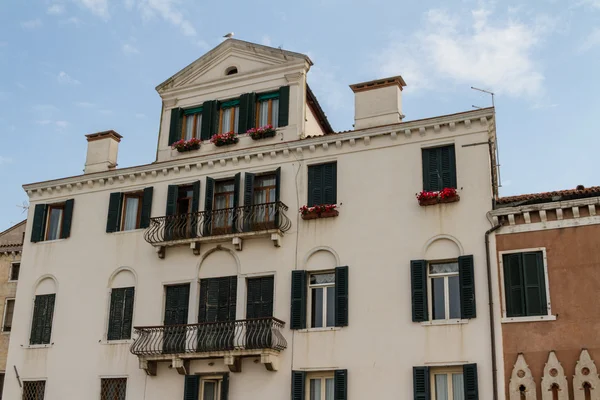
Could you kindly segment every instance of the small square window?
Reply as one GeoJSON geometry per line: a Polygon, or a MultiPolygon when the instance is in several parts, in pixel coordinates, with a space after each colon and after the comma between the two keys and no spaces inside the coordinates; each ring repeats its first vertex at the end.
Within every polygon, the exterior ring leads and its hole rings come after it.
{"type": "Polygon", "coordinates": [[[311,328],[331,327],[335,326],[335,272],[319,273],[311,274],[309,284],[309,303],[311,328]]]}
{"type": "Polygon", "coordinates": [[[506,253],[502,255],[504,282],[505,312],[507,318],[515,317],[544,316],[550,314],[549,295],[546,283],[546,267],[544,253],[543,251],[522,251],[524,252],[506,253]]]}
{"type": "Polygon", "coordinates": [[[307,389],[306,391],[307,395],[306,400],[334,400],[334,392],[335,384],[334,375],[328,373],[326,374],[311,374],[307,376],[307,389]]]}
{"type": "Polygon", "coordinates": [[[22,400],[44,400],[45,392],[45,385],[46,381],[42,380],[36,381],[23,381],[23,393],[22,400]]]}
{"type": "Polygon", "coordinates": [[[452,261],[451,262],[433,263],[429,264],[428,272],[431,297],[431,311],[430,315],[432,320],[452,320],[461,318],[460,293],[459,268],[458,262],[452,261]]]}
{"type": "Polygon", "coordinates": [[[16,262],[11,264],[9,281],[17,281],[19,277],[20,269],[20,263],[18,262],[16,262]]]}
{"type": "Polygon", "coordinates": [[[101,400],[125,400],[126,398],[127,378],[101,378],[101,400]]]}
{"type": "Polygon", "coordinates": [[[432,369],[430,374],[432,393],[432,400],[464,400],[465,398],[463,375],[462,368],[440,368],[438,369],[432,369]]]}
{"type": "Polygon", "coordinates": [[[3,327],[2,328],[3,332],[10,332],[12,328],[12,324],[14,312],[15,299],[6,299],[5,308],[4,312],[3,327]]]}

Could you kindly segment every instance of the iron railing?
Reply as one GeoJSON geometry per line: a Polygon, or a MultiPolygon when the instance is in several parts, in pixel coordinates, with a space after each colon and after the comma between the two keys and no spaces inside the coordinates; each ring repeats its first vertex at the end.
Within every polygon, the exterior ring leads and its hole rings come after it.
{"type": "Polygon", "coordinates": [[[244,320],[196,324],[141,327],[134,327],[137,336],[129,351],[135,355],[141,356],[190,353],[203,353],[221,351],[267,349],[282,351],[287,347],[287,343],[281,332],[286,323],[273,317],[244,320]]]}
{"type": "Polygon", "coordinates": [[[284,232],[291,228],[291,220],[283,213],[289,209],[284,203],[279,202],[259,204],[192,213],[151,218],[149,226],[145,232],[144,237],[147,242],[153,244],[203,237],[215,236],[246,232],[253,232],[277,229],[284,232]]]}

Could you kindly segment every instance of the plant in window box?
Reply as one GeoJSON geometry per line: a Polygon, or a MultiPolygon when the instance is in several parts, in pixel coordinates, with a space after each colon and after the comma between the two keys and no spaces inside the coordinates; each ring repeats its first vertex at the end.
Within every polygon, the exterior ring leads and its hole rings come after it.
{"type": "Polygon", "coordinates": [[[266,138],[273,137],[276,135],[276,131],[273,127],[273,126],[269,124],[259,128],[253,128],[247,131],[247,134],[254,140],[258,140],[266,138]]]}
{"type": "Polygon", "coordinates": [[[174,149],[178,151],[179,152],[184,152],[194,150],[196,150],[200,148],[201,140],[194,138],[191,139],[186,141],[187,140],[182,139],[172,144],[172,149],[174,149]]]}
{"type": "Polygon", "coordinates": [[[442,203],[450,203],[455,202],[460,200],[460,198],[455,188],[444,188],[443,190],[439,192],[439,196],[441,204],[442,203]]]}
{"type": "Polygon", "coordinates": [[[418,201],[420,206],[425,206],[437,204],[439,201],[439,192],[435,191],[426,191],[424,190],[416,195],[418,201]]]}
{"type": "Polygon", "coordinates": [[[339,213],[337,210],[337,205],[333,204],[329,204],[325,205],[317,205],[312,207],[304,206],[299,209],[302,219],[307,220],[321,218],[335,217],[339,215],[339,213]]]}
{"type": "Polygon", "coordinates": [[[239,141],[238,135],[234,132],[232,131],[230,132],[217,134],[213,135],[210,141],[218,147],[238,143],[239,141]]]}

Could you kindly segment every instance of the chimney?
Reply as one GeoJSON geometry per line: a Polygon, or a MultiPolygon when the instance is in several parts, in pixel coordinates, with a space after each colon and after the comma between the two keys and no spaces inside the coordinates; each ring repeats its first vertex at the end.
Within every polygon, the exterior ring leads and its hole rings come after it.
{"type": "Polygon", "coordinates": [[[356,130],[402,122],[401,121],[403,117],[401,95],[402,89],[406,84],[401,76],[396,76],[388,78],[381,79],[350,85],[350,87],[355,94],[355,122],[354,127],[356,130]]]}
{"type": "Polygon", "coordinates": [[[116,168],[117,164],[118,145],[123,136],[112,130],[100,132],[86,135],[88,143],[86,162],[84,172],[86,174],[111,170],[116,168]]]}

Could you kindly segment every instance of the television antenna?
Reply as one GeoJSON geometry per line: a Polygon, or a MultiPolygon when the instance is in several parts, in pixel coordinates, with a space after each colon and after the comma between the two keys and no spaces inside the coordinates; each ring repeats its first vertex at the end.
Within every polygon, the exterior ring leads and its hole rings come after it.
{"type": "MultiPolygon", "coordinates": [[[[471,89],[477,91],[487,94],[491,96],[492,108],[493,108],[494,120],[496,124],[496,131],[497,129],[497,124],[495,106],[495,93],[491,91],[471,86],[471,89]]],[[[502,187],[500,171],[500,165],[499,151],[498,140],[496,140],[496,167],[498,174],[498,188],[502,187]]],[[[472,105],[473,108],[479,109],[483,108],[473,105],[472,105]]]]}

